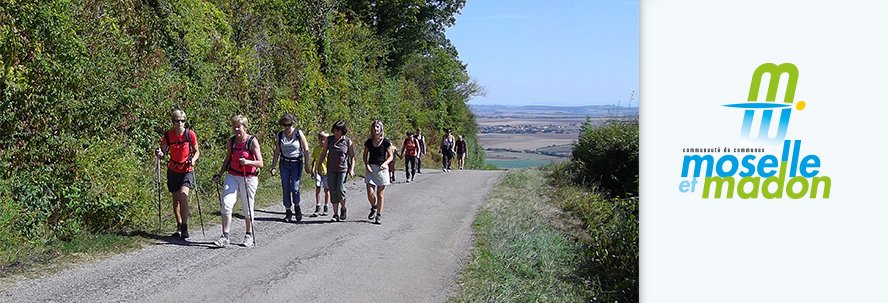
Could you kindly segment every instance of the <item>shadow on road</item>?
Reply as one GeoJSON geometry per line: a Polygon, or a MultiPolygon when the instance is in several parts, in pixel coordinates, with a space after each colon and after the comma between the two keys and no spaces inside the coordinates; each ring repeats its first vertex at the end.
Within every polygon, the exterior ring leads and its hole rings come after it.
{"type": "Polygon", "coordinates": [[[159,235],[142,231],[135,231],[137,232],[125,233],[118,233],[118,235],[139,237],[156,241],[155,242],[154,245],[171,245],[186,246],[209,247],[214,247],[213,242],[195,241],[189,241],[176,237],[164,235],[159,235]]]}
{"type": "Polygon", "coordinates": [[[255,212],[269,214],[284,215],[287,213],[283,212],[269,211],[256,209],[256,210],[253,211],[255,212]]]}

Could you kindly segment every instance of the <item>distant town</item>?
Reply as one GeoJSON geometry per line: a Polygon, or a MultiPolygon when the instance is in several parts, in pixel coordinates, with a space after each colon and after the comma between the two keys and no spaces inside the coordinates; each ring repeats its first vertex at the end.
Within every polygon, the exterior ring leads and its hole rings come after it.
{"type": "Polygon", "coordinates": [[[564,134],[575,133],[580,126],[575,123],[566,124],[528,125],[513,125],[509,124],[503,125],[493,125],[479,126],[479,133],[486,134],[490,133],[511,134],[526,134],[545,133],[564,134]]]}

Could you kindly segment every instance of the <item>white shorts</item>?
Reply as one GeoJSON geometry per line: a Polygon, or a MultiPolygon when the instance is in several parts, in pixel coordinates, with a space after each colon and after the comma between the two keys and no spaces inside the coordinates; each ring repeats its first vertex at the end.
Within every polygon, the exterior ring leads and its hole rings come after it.
{"type": "Polygon", "coordinates": [[[325,189],[329,189],[327,178],[327,176],[322,176],[318,174],[314,174],[314,178],[316,187],[321,187],[325,189]]]}
{"type": "Polygon", "coordinates": [[[385,186],[390,184],[390,176],[387,167],[381,167],[380,165],[370,164],[372,171],[366,172],[365,179],[365,183],[368,184],[378,186],[385,186]]]}
{"type": "Polygon", "coordinates": [[[222,195],[222,199],[220,207],[220,213],[223,215],[228,215],[232,214],[232,209],[239,195],[242,202],[243,216],[251,218],[254,216],[254,208],[255,196],[258,185],[258,176],[252,176],[246,177],[238,176],[233,176],[227,173],[225,180],[222,195]]]}

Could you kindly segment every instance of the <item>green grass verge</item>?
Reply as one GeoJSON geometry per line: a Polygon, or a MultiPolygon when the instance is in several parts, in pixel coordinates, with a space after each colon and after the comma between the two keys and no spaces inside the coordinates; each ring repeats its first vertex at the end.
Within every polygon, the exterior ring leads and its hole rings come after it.
{"type": "Polygon", "coordinates": [[[459,281],[462,290],[450,302],[583,302],[593,298],[593,293],[580,276],[579,262],[582,258],[582,247],[568,235],[553,226],[554,220],[561,220],[562,214],[549,200],[546,171],[528,169],[511,171],[502,180],[481,209],[474,224],[475,243],[470,262],[461,274],[459,281]]]}
{"type": "MultiPolygon", "coordinates": [[[[156,228],[156,208],[155,215],[149,226],[139,229],[101,234],[82,233],[66,241],[53,241],[45,243],[34,243],[12,239],[2,239],[4,243],[0,244],[0,278],[8,278],[15,275],[36,276],[52,273],[70,266],[112,255],[136,250],[147,244],[155,242],[156,228]]],[[[219,199],[215,188],[205,187],[201,184],[200,200],[207,237],[221,233],[220,229],[210,227],[221,222],[219,214],[219,199]]],[[[279,177],[268,175],[261,180],[256,199],[256,208],[260,209],[280,202],[282,193],[279,177]]],[[[173,232],[175,227],[171,204],[171,195],[165,191],[162,196],[162,219],[160,235],[166,236],[173,232]]],[[[191,213],[189,220],[189,230],[192,236],[201,237],[201,233],[197,201],[193,194],[189,202],[191,213]]],[[[314,193],[314,181],[306,177],[300,185],[301,192],[314,193]]],[[[233,208],[237,213],[241,208],[238,204],[233,208]]],[[[258,214],[262,216],[273,216],[269,214],[258,214]]]]}

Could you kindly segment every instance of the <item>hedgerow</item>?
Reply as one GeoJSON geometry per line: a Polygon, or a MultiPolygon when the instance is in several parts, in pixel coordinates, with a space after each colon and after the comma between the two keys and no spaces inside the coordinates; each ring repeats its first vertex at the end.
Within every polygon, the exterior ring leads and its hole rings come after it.
{"type": "MultiPolygon", "coordinates": [[[[399,141],[407,130],[424,127],[432,146],[436,146],[440,129],[451,126],[474,144],[476,126],[465,102],[480,90],[443,36],[443,28],[453,24],[453,17],[465,0],[427,1],[420,10],[399,6],[400,1],[383,1],[391,12],[363,11],[364,1],[292,0],[226,1],[188,0],[61,0],[29,1],[0,0],[0,177],[0,253],[7,261],[52,241],[69,239],[77,234],[151,229],[156,211],[155,150],[162,132],[169,128],[169,112],[178,107],[187,113],[188,125],[198,134],[203,156],[198,165],[198,183],[209,184],[210,175],[218,169],[229,135],[228,118],[236,114],[248,115],[251,133],[268,143],[279,128],[276,121],[285,111],[297,115],[298,124],[309,136],[328,129],[337,118],[347,120],[357,141],[364,138],[371,119],[384,120],[389,136],[399,141]],[[410,26],[418,31],[410,36],[389,29],[410,26]],[[384,20],[391,16],[390,22],[370,23],[366,20],[384,20]]],[[[481,166],[484,157],[469,158],[468,166],[481,166]]],[[[266,158],[271,158],[271,148],[265,147],[266,158]]]]}

